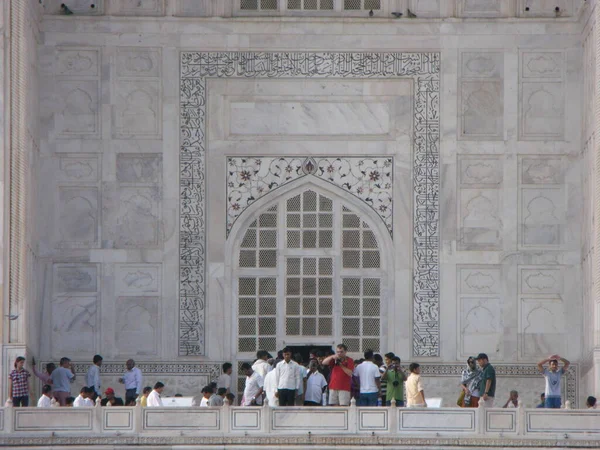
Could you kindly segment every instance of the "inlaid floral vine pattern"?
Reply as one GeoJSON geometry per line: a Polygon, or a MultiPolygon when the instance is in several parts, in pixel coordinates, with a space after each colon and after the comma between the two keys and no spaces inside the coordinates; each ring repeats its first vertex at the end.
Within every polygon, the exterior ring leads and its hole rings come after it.
{"type": "MultiPolygon", "coordinates": [[[[180,58],[180,181],[180,212],[179,355],[201,355],[205,353],[205,273],[206,269],[205,180],[205,151],[206,79],[211,77],[272,78],[377,78],[381,79],[402,77],[414,80],[413,154],[414,208],[413,270],[414,288],[413,317],[413,356],[439,356],[439,99],[440,53],[362,53],[340,52],[182,52],[180,58]]],[[[351,184],[348,190],[364,190],[366,186],[351,184]]],[[[334,179],[344,171],[341,167],[329,176],[334,179]]],[[[310,171],[321,170],[323,166],[315,165],[310,171]]],[[[375,198],[375,208],[382,206],[375,198]]]]}
{"type": "Polygon", "coordinates": [[[316,157],[303,158],[291,157],[229,157],[227,167],[227,233],[244,210],[258,199],[280,187],[302,177],[313,176],[324,180],[359,198],[375,211],[384,223],[391,235],[393,230],[393,197],[392,193],[393,175],[393,158],[387,157],[378,158],[348,157],[343,158],[335,157],[328,158],[316,157]]]}

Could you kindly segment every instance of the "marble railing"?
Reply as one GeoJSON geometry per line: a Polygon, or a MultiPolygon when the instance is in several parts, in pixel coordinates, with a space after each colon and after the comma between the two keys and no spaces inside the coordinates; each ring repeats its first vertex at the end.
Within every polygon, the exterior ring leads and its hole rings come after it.
{"type": "Polygon", "coordinates": [[[231,407],[226,405],[218,408],[179,407],[152,408],[126,407],[62,408],[19,408],[7,407],[0,409],[0,442],[7,438],[53,436],[51,437],[102,436],[205,436],[300,435],[317,437],[322,434],[335,435],[409,437],[517,439],[565,439],[595,441],[600,445],[600,410],[569,410],[480,408],[474,409],[450,408],[427,408],[339,407],[287,407],[283,408],[255,407],[231,407]]]}

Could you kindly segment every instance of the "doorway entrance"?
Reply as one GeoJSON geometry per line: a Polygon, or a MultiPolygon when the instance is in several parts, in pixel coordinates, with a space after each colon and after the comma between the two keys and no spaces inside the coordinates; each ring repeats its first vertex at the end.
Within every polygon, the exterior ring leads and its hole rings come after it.
{"type": "Polygon", "coordinates": [[[299,353],[302,357],[302,361],[305,365],[309,360],[310,352],[314,350],[323,352],[326,356],[332,350],[332,346],[324,345],[288,345],[289,348],[292,349],[292,355],[299,353]]]}

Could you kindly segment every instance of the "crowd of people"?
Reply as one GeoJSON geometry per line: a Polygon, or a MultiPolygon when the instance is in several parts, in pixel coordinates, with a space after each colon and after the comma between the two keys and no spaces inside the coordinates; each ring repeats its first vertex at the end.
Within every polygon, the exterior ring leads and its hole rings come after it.
{"type": "MultiPolygon", "coordinates": [[[[393,353],[386,353],[383,357],[370,350],[364,351],[364,359],[354,360],[347,355],[347,346],[340,344],[328,354],[315,350],[310,353],[308,362],[304,366],[301,354],[294,354],[287,346],[274,358],[265,350],[258,351],[255,363],[243,363],[240,368],[245,377],[243,394],[239,404],[243,406],[262,405],[265,398],[269,406],[349,406],[353,397],[358,406],[428,407],[425,389],[426,382],[421,375],[421,366],[415,362],[409,364],[407,373],[401,366],[401,359],[393,353]]],[[[33,373],[43,382],[42,394],[37,403],[38,407],[66,406],[79,407],[91,407],[98,403],[102,406],[134,406],[138,403],[143,407],[163,407],[162,394],[165,387],[161,381],[143,388],[142,373],[132,358],[127,361],[123,375],[118,380],[124,387],[124,399],[117,396],[112,386],[102,390],[99,371],[103,361],[102,355],[95,355],[87,371],[84,384],[76,398],[71,395],[71,385],[77,377],[69,359],[65,357],[60,360],[59,367],[52,363],[47,364],[43,373],[37,370],[35,359],[31,360],[33,373]]],[[[466,408],[478,407],[481,402],[486,407],[494,407],[496,392],[496,373],[485,352],[473,357],[469,357],[457,389],[458,394],[457,405],[466,408]]],[[[553,355],[537,363],[538,370],[545,380],[545,390],[538,408],[558,408],[562,406],[561,379],[571,362],[558,355],[553,355]]],[[[232,388],[232,363],[224,363],[218,381],[205,386],[199,396],[192,398],[192,406],[205,407],[222,407],[226,399],[231,406],[237,404],[232,388]]],[[[25,357],[17,357],[9,377],[9,392],[13,407],[29,406],[31,373],[25,369],[25,357]]],[[[514,408],[519,406],[519,393],[513,389],[503,407],[514,408]]],[[[596,408],[596,398],[590,395],[585,403],[587,408],[596,408]]]]}

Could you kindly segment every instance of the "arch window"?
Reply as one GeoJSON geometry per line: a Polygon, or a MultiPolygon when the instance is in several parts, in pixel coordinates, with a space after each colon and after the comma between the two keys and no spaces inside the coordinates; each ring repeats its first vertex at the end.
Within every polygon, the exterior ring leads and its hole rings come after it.
{"type": "Polygon", "coordinates": [[[341,197],[310,188],[279,199],[254,215],[249,226],[242,233],[234,272],[237,320],[235,338],[239,358],[251,358],[257,350],[275,351],[285,345],[346,343],[350,352],[361,352],[367,349],[381,351],[381,318],[386,314],[382,302],[382,293],[386,278],[381,266],[381,251],[377,236],[370,224],[370,218],[362,216],[360,212],[341,197]]]}

